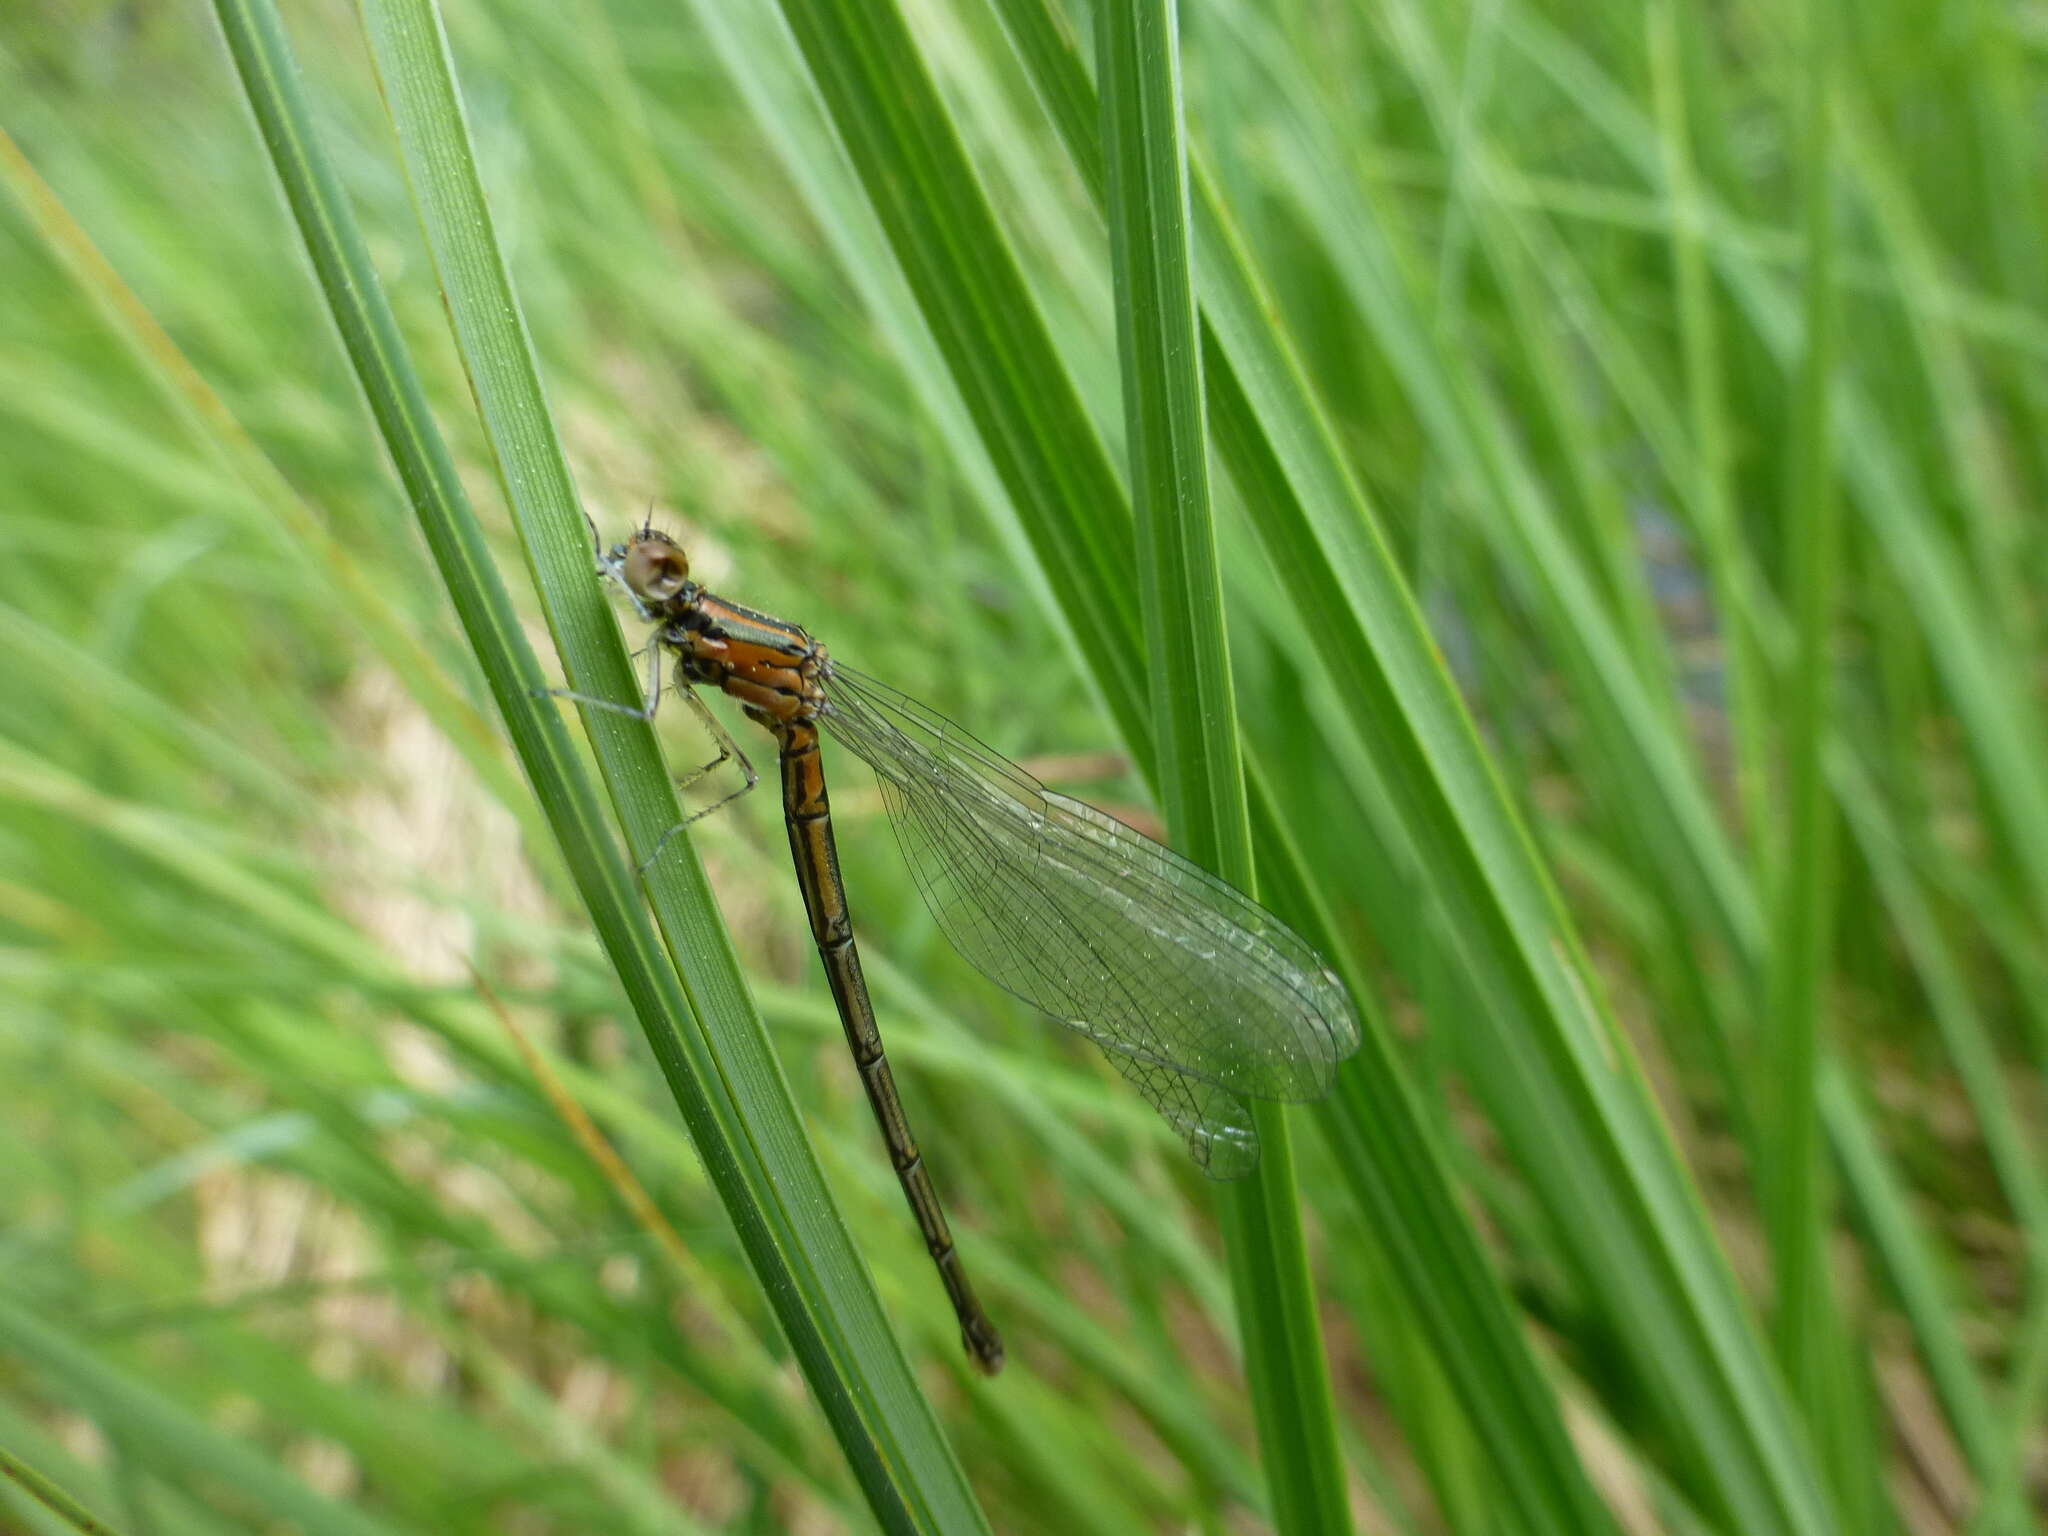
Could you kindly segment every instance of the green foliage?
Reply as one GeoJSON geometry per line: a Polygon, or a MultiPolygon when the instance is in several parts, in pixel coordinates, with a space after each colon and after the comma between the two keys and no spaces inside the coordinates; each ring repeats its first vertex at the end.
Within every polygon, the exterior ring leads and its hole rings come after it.
{"type": "Polygon", "coordinates": [[[2033,1528],[2048,1407],[2048,721],[2043,721],[2048,231],[2037,185],[2042,53],[2017,12],[1884,7],[1207,4],[1140,4],[444,0],[290,8],[293,73],[268,4],[221,0],[219,28],[155,8],[15,6],[0,19],[0,714],[0,1231],[0,1526],[202,1531],[1330,1530],[1839,1532],[1917,1528],[1931,1499],[1973,1532],[2033,1528]],[[698,822],[639,883],[632,870],[678,814],[665,771],[707,756],[679,710],[658,727],[537,697],[546,685],[630,700],[635,687],[578,508],[610,537],[653,509],[714,589],[789,618],[1073,792],[1165,828],[1313,936],[1358,997],[1366,1041],[1328,1103],[1286,1115],[1256,1188],[1217,1197],[1103,1061],[980,981],[935,932],[857,764],[831,762],[850,897],[908,1110],[1013,1364],[993,1383],[972,1376],[877,1141],[810,948],[770,793],[698,822]]]}

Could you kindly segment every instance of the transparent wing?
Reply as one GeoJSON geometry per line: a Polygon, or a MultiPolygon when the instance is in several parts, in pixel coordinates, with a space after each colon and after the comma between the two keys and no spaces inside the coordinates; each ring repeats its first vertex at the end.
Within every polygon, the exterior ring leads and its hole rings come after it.
{"type": "Polygon", "coordinates": [[[933,711],[835,662],[824,675],[826,729],[874,768],[907,862],[938,925],[958,950],[995,983],[1096,1041],[1123,1075],[1182,1133],[1196,1162],[1215,1178],[1238,1178],[1255,1167],[1259,1148],[1245,1098],[1309,1101],[1329,1092],[1337,1063],[1357,1049],[1359,1028],[1349,998],[1312,948],[1282,922],[1229,885],[1103,813],[1054,792],[933,711]]]}

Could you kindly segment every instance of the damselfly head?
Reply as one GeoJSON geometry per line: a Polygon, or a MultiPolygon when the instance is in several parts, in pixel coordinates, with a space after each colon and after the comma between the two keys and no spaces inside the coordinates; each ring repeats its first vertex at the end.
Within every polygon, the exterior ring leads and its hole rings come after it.
{"type": "Polygon", "coordinates": [[[662,604],[680,592],[689,581],[689,566],[687,556],[678,544],[666,534],[650,527],[639,530],[623,545],[616,546],[606,557],[606,565],[636,599],[649,604],[662,604]]]}

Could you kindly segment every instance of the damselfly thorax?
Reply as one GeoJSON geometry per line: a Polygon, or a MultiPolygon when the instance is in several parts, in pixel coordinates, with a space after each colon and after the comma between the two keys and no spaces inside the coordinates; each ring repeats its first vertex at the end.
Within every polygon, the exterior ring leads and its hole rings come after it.
{"type": "Polygon", "coordinates": [[[680,678],[690,684],[714,687],[736,699],[750,717],[773,731],[783,724],[814,721],[822,701],[818,682],[827,654],[802,628],[716,596],[689,578],[686,555],[665,534],[645,529],[604,556],[604,564],[631,596],[642,615],[660,626],[653,640],[676,655],[680,678]]]}

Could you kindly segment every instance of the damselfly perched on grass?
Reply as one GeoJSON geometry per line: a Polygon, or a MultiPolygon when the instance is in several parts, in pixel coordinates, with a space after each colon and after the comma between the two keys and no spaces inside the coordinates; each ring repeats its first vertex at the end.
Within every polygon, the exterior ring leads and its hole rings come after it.
{"type": "Polygon", "coordinates": [[[752,788],[757,776],[693,690],[699,684],[726,692],[777,740],[787,833],[812,928],[850,1046],[903,1188],[957,1315],[968,1355],[986,1372],[1001,1368],[1004,1347],[971,1289],[900,1101],[861,971],[839,868],[820,751],[821,728],[874,769],[904,855],[939,928],[988,979],[1095,1041],[1120,1073],[1181,1133],[1196,1163],[1215,1179],[1241,1178],[1256,1166],[1259,1144],[1246,1100],[1311,1101],[1329,1092],[1337,1065],[1358,1047],[1358,1022],[1348,995],[1314,950],[1282,922],[1236,889],[1107,815],[1051,790],[933,711],[836,661],[801,628],[720,598],[690,579],[686,554],[667,534],[645,527],[599,556],[600,572],[624,589],[642,618],[654,624],[647,698],[636,714],[652,718],[662,693],[662,656],[673,653],[675,682],[721,744],[720,756],[687,777],[693,780],[732,756],[752,788]]]}

